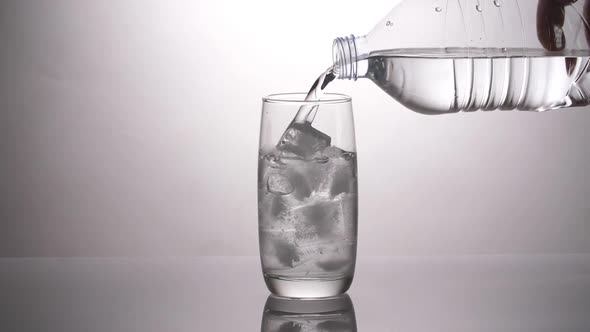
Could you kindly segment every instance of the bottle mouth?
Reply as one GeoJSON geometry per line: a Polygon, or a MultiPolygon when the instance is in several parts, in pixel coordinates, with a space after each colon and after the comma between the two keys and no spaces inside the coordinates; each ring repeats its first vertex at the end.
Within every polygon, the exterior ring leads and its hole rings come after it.
{"type": "Polygon", "coordinates": [[[332,53],[334,66],[334,72],[338,78],[342,79],[357,80],[358,76],[358,69],[357,62],[358,52],[356,42],[356,38],[353,34],[349,36],[337,38],[334,40],[332,53]]]}

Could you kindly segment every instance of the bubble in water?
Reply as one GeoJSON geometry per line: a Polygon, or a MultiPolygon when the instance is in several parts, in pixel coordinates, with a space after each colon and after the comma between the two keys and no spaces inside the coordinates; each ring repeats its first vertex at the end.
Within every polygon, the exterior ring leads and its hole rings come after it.
{"type": "Polygon", "coordinates": [[[494,5],[497,7],[501,7],[501,4],[499,0],[494,0],[494,5]]]}
{"type": "Polygon", "coordinates": [[[478,4],[476,5],[476,9],[478,12],[482,12],[482,9],[480,5],[478,4]]]}
{"type": "Polygon", "coordinates": [[[442,8],[440,7],[436,7],[435,10],[437,12],[441,12],[442,10],[442,8]]]}

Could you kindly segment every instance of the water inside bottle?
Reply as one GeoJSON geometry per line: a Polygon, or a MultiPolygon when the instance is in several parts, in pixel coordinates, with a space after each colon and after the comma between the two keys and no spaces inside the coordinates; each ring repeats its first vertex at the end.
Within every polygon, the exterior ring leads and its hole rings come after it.
{"type": "Polygon", "coordinates": [[[479,50],[475,49],[433,50],[397,50],[373,54],[366,60],[368,68],[366,76],[393,98],[411,110],[425,114],[439,114],[459,112],[507,110],[542,111],[580,105],[584,104],[588,99],[584,90],[579,84],[590,78],[586,73],[588,69],[590,57],[586,54],[555,55],[542,51],[515,49],[491,49],[479,50]]]}
{"type": "MultiPolygon", "coordinates": [[[[567,107],[587,105],[590,98],[583,87],[589,83],[590,77],[587,73],[590,67],[590,56],[586,53],[556,54],[542,50],[520,49],[478,49],[449,48],[445,49],[402,49],[374,52],[368,57],[358,62],[366,62],[366,73],[360,73],[359,77],[365,77],[371,80],[389,95],[411,110],[425,114],[443,114],[447,113],[500,110],[542,111],[567,107]]],[[[306,101],[320,100],[329,83],[338,77],[335,67],[331,67],[314,82],[307,96],[306,101]]],[[[292,123],[312,123],[318,111],[319,105],[301,107],[292,123]]]]}

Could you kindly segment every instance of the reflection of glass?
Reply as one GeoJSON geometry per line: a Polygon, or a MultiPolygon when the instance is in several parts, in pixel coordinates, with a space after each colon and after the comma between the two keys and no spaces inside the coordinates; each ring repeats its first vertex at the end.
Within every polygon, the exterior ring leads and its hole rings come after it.
{"type": "Polygon", "coordinates": [[[264,332],[356,332],[357,330],[354,308],[351,299],[347,294],[335,297],[320,299],[293,299],[281,298],[271,295],[268,298],[264,310],[261,331],[264,332]]]}
{"type": "Polygon", "coordinates": [[[355,265],[357,230],[357,183],[356,152],[351,101],[346,95],[326,94],[321,101],[305,102],[305,94],[282,94],[264,98],[261,127],[258,178],[258,195],[260,252],[264,277],[270,291],[281,296],[300,298],[329,297],[344,293],[351,284],[355,265]],[[312,123],[291,121],[303,107],[318,109],[312,123]]]}

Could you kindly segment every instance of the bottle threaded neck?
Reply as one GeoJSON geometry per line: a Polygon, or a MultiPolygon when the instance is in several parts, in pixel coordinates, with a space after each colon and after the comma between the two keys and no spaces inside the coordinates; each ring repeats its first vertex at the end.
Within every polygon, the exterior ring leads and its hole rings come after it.
{"type": "Polygon", "coordinates": [[[347,37],[336,38],[333,43],[333,49],[332,51],[333,55],[334,71],[338,78],[341,79],[357,80],[358,76],[358,51],[356,42],[356,38],[353,34],[347,37]]]}

